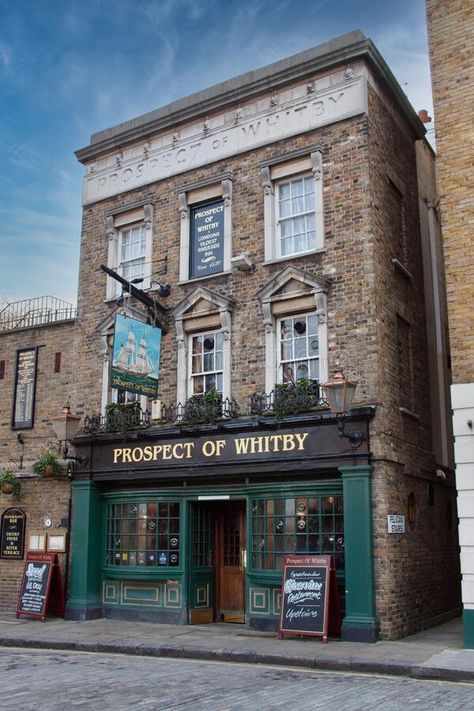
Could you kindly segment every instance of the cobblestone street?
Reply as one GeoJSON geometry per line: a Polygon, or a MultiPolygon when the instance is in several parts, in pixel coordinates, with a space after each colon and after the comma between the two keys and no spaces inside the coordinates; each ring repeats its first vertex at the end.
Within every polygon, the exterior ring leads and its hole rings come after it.
{"type": "Polygon", "coordinates": [[[204,709],[242,711],[258,709],[325,709],[329,711],[362,711],[366,709],[414,710],[474,709],[474,685],[468,684],[315,671],[300,671],[281,667],[143,658],[120,655],[66,652],[30,651],[3,648],[0,652],[0,708],[27,711],[52,711],[65,708],[90,709],[204,709]]]}

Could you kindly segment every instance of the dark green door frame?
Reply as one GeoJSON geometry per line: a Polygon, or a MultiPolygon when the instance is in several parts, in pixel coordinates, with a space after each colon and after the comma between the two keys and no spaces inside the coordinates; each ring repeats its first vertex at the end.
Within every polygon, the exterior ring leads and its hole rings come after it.
{"type": "Polygon", "coordinates": [[[346,611],[342,626],[342,639],[349,641],[375,642],[378,638],[378,624],[375,612],[375,590],[373,556],[373,533],[371,484],[373,467],[369,465],[339,467],[343,482],[346,594],[346,611]]]}
{"type": "Polygon", "coordinates": [[[71,549],[71,562],[70,593],[66,608],[66,619],[79,620],[95,619],[103,615],[101,596],[101,577],[103,546],[103,529],[102,502],[99,489],[93,481],[74,481],[72,485],[71,549]]]}

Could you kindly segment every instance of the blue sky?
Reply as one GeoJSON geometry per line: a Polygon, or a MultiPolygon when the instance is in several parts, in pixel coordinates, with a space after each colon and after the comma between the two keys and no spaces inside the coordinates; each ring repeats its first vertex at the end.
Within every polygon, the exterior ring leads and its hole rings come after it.
{"type": "Polygon", "coordinates": [[[316,45],[353,29],[360,29],[375,42],[416,109],[432,110],[424,0],[215,0],[0,0],[0,303],[49,294],[75,303],[80,236],[82,167],[76,160],[73,151],[88,144],[91,133],[151,110],[200,89],[316,45]]]}

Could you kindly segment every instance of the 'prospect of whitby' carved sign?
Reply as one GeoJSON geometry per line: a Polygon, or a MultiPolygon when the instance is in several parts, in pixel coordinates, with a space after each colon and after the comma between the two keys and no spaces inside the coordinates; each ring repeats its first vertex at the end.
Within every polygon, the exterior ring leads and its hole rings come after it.
{"type": "Polygon", "coordinates": [[[269,97],[266,103],[260,100],[237,111],[225,113],[204,122],[195,122],[174,133],[168,132],[137,145],[118,154],[88,165],[88,170],[84,179],[83,202],[87,204],[206,164],[227,157],[367,111],[367,103],[364,77],[358,77],[339,81],[332,86],[308,93],[307,83],[282,92],[278,97],[269,97]]]}

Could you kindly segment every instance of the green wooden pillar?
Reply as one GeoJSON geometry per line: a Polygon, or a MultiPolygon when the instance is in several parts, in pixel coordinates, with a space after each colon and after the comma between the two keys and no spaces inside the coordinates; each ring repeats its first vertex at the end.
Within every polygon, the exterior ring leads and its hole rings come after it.
{"type": "Polygon", "coordinates": [[[94,482],[88,481],[74,481],[72,487],[71,548],[70,594],[66,608],[66,619],[77,620],[95,619],[102,616],[101,583],[102,541],[102,502],[98,488],[94,482]]]}
{"type": "Polygon", "coordinates": [[[378,626],[375,611],[375,591],[373,561],[373,537],[371,491],[372,466],[358,466],[344,466],[339,469],[343,482],[344,506],[345,564],[346,592],[346,610],[342,625],[342,639],[349,641],[376,642],[378,637],[378,626]]]}
{"type": "Polygon", "coordinates": [[[464,647],[468,649],[474,649],[474,609],[463,609],[463,625],[464,647]]]}

